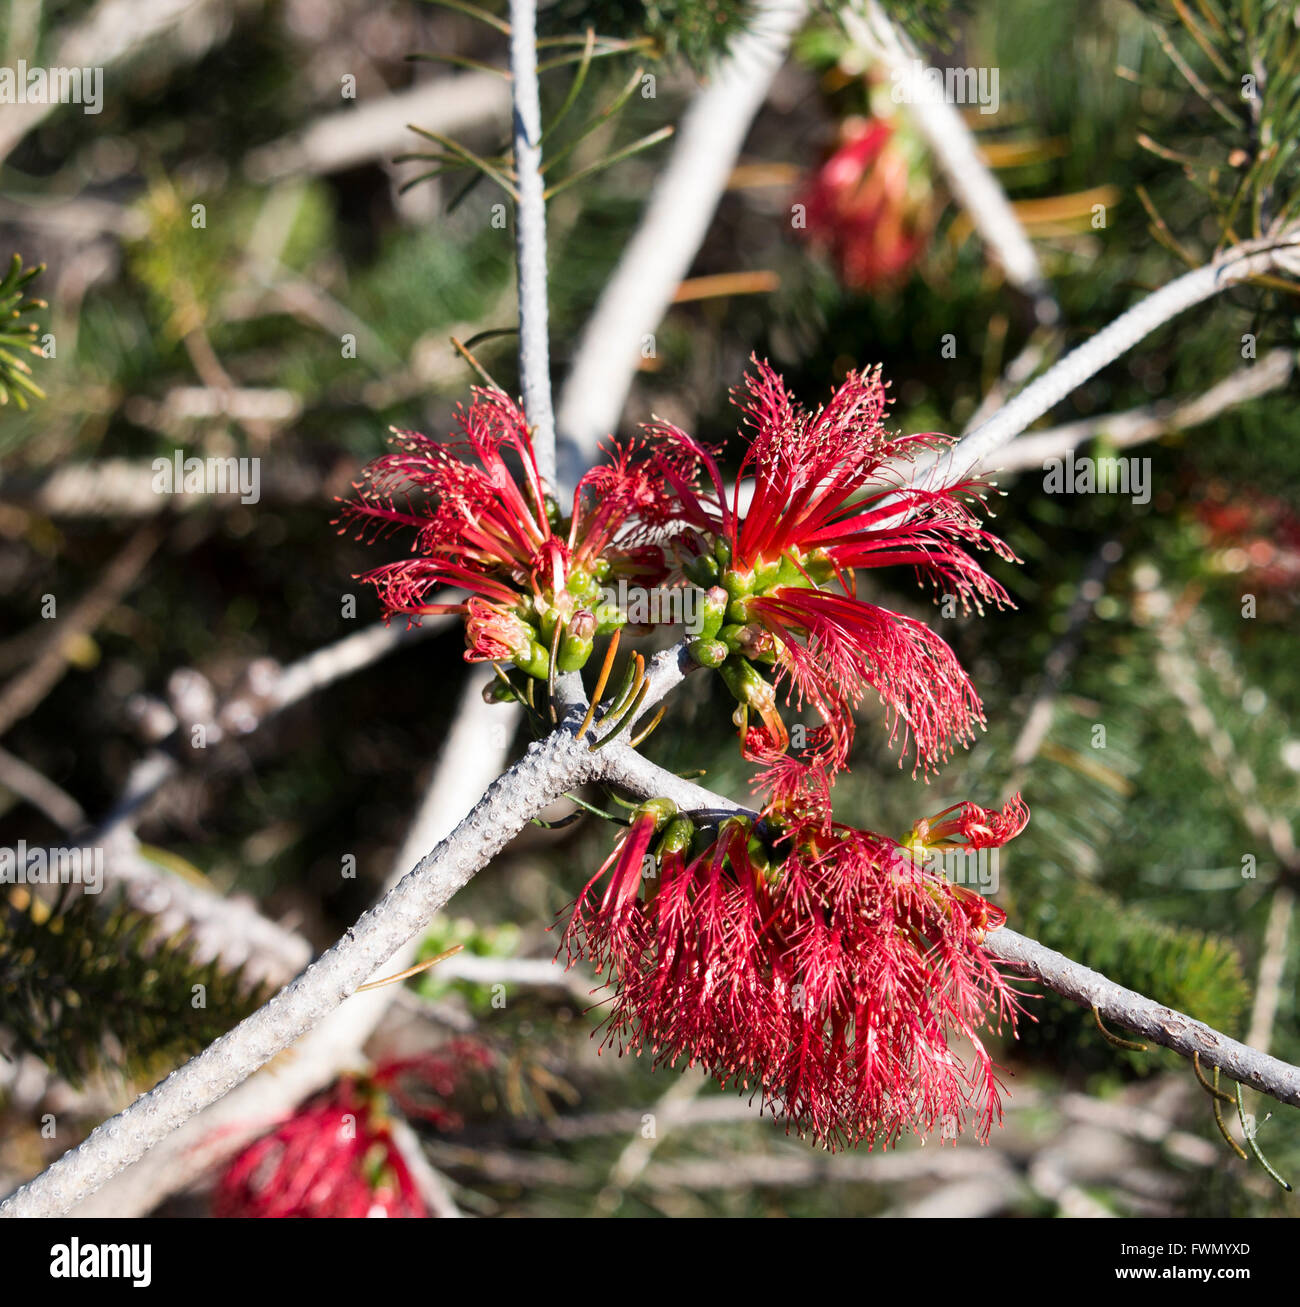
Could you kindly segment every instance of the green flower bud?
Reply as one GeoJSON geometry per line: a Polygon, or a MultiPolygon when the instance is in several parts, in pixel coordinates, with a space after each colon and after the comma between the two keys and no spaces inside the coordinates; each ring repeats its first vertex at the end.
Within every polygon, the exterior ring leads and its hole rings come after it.
{"type": "Polygon", "coordinates": [[[593,642],[597,629],[597,620],[594,614],[583,608],[573,616],[561,637],[557,658],[558,669],[563,672],[580,670],[590,657],[593,649],[593,642]]]}
{"type": "Polygon", "coordinates": [[[715,559],[707,555],[701,555],[690,559],[683,564],[683,571],[687,578],[700,587],[707,588],[715,584],[719,576],[719,568],[715,559]]]}
{"type": "Polygon", "coordinates": [[[693,659],[702,667],[711,668],[720,668],[728,658],[730,652],[727,645],[716,639],[703,638],[692,641],[687,650],[693,659]]]}
{"type": "Polygon", "coordinates": [[[582,569],[576,569],[569,574],[565,589],[571,594],[580,599],[594,598],[599,588],[593,576],[582,569]]]}
{"type": "Polygon", "coordinates": [[[684,853],[688,851],[695,833],[694,823],[687,817],[678,815],[668,821],[656,850],[656,856],[660,858],[669,853],[684,853]]]}
{"type": "Polygon", "coordinates": [[[739,625],[747,623],[749,619],[748,599],[743,597],[732,600],[728,605],[726,615],[728,622],[739,625]]]}
{"type": "Polygon", "coordinates": [[[537,641],[531,641],[528,650],[513,656],[513,663],[528,675],[540,680],[545,680],[549,678],[550,661],[549,650],[537,641]]]}
{"type": "Polygon", "coordinates": [[[753,573],[728,570],[721,576],[721,584],[733,600],[740,599],[753,593],[755,577],[753,573]]]}
{"type": "Polygon", "coordinates": [[[738,702],[752,706],[756,705],[765,695],[771,696],[771,688],[754,667],[744,657],[734,656],[729,658],[719,668],[722,679],[738,702]]]}
{"type": "Polygon", "coordinates": [[[518,697],[513,688],[494,676],[495,677],[484,685],[481,693],[485,703],[491,704],[517,701],[518,697]]]}
{"type": "Polygon", "coordinates": [[[605,602],[596,606],[594,613],[597,623],[596,634],[601,635],[608,635],[626,625],[626,615],[617,604],[605,602]]]}
{"type": "Polygon", "coordinates": [[[725,617],[728,601],[726,590],[719,586],[714,586],[706,590],[701,600],[701,619],[698,634],[699,638],[713,638],[717,635],[725,617]]]}
{"type": "Polygon", "coordinates": [[[639,817],[650,816],[654,819],[656,833],[664,829],[678,814],[678,808],[673,800],[666,798],[654,798],[644,802],[633,811],[632,818],[634,824],[639,817]]]}

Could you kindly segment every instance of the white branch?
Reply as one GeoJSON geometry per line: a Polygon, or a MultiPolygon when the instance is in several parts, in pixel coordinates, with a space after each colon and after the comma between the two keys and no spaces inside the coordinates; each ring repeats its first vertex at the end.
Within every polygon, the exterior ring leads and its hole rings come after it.
{"type": "Polygon", "coordinates": [[[926,85],[914,86],[914,68],[919,59],[915,46],[890,20],[875,0],[844,5],[840,14],[846,30],[857,43],[878,56],[902,85],[916,92],[908,99],[908,112],[943,171],[955,195],[982,238],[1002,266],[1010,282],[1034,301],[1037,317],[1044,324],[1055,323],[1060,313],[1035,251],[1002,188],[981,157],[974,137],[956,107],[945,98],[929,94],[926,85]]]}
{"type": "MultiPolygon", "coordinates": [[[[404,991],[394,986],[357,993],[293,1045],[291,1057],[279,1058],[214,1105],[178,1129],[75,1210],[78,1216],[146,1214],[166,1197],[224,1161],[247,1142],[294,1109],[305,1097],[328,1086],[340,1072],[363,1064],[362,1050],[378,1027],[391,1001],[404,991]]],[[[424,852],[446,837],[507,763],[508,743],[518,719],[517,711],[501,705],[486,705],[474,684],[468,684],[422,800],[384,885],[389,892],[424,852]]],[[[402,971],[415,960],[418,935],[384,963],[383,975],[402,971]]]]}
{"type": "Polygon", "coordinates": [[[518,200],[516,211],[516,246],[519,310],[519,369],[524,411],[534,432],[533,441],[541,477],[553,488],[556,484],[555,423],[551,391],[548,328],[546,212],[541,164],[541,119],[536,58],[536,0],[510,0],[511,39],[510,56],[514,95],[514,159],[518,200]]]}
{"type": "Polygon", "coordinates": [[[303,130],[252,150],[243,163],[247,174],[255,182],[266,183],[297,175],[313,175],[339,171],[407,149],[412,141],[411,125],[434,129],[443,134],[452,134],[478,123],[504,117],[510,106],[509,84],[496,73],[472,72],[450,77],[441,77],[319,118],[303,130]]]}
{"type": "Polygon", "coordinates": [[[996,414],[939,457],[906,466],[914,476],[935,467],[937,473],[926,481],[932,486],[953,484],[991,462],[989,458],[1099,371],[1117,359],[1145,337],[1190,308],[1242,282],[1290,264],[1300,237],[1294,230],[1283,236],[1242,246],[1174,280],[1137,303],[1030,384],[996,414]]]}
{"type": "Polygon", "coordinates": [[[0,1204],[0,1215],[45,1216],[62,1214],[251,1074],[337,1008],[428,923],[432,916],[545,805],[595,774],[597,758],[563,730],[530,747],[526,754],[492,785],[466,818],[323,956],[257,1012],[123,1111],[100,1126],[78,1147],[0,1204]]]}
{"type": "Polygon", "coordinates": [[[63,830],[72,830],[84,824],[85,814],[79,803],[41,772],[7,750],[0,747],[0,788],[7,789],[15,796],[33,805],[63,830]]]}
{"type": "Polygon", "coordinates": [[[1287,1103],[1300,1107],[1300,1069],[1234,1040],[1184,1014],[1119,985],[1102,975],[1004,926],[987,934],[984,947],[991,955],[1028,973],[1058,994],[1088,1008],[1096,1006],[1104,1018],[1191,1059],[1197,1053],[1204,1065],[1221,1068],[1233,1079],[1287,1103]]]}
{"type": "Polygon", "coordinates": [[[1149,441],[1169,433],[1204,424],[1232,408],[1283,388],[1295,370],[1295,352],[1281,347],[1238,370],[1199,395],[1187,400],[1166,401],[1069,423],[1019,436],[995,456],[984,459],[982,468],[1006,472],[1042,469],[1050,458],[1061,457],[1095,436],[1104,436],[1109,444],[1122,448],[1149,441]]]}
{"type": "MultiPolygon", "coordinates": [[[[379,622],[316,650],[279,671],[263,695],[235,695],[220,710],[222,732],[236,721],[241,737],[250,734],[272,716],[341,679],[361,670],[407,644],[423,639],[448,625],[449,617],[426,618],[422,626],[408,628],[379,622]]],[[[107,840],[123,826],[133,826],[142,807],[182,769],[177,754],[164,747],[155,748],[131,767],[119,796],[99,826],[96,839],[107,840]]]]}
{"type": "Polygon", "coordinates": [[[668,163],[657,181],[638,227],[586,325],[559,401],[558,426],[573,464],[562,469],[571,481],[595,458],[598,441],[615,430],[640,359],[643,339],[658,327],[701,244],[752,121],[766,98],[772,80],[783,62],[790,40],[806,15],[809,6],[799,0],[765,0],[755,5],[753,30],[740,34],[682,119],[668,163]]]}
{"type": "MultiPolygon", "coordinates": [[[[52,66],[112,69],[189,19],[199,19],[216,6],[212,0],[102,0],[85,20],[66,34],[53,51],[52,66]]],[[[32,102],[8,107],[0,122],[0,162],[29,132],[58,108],[58,104],[32,102]]],[[[211,45],[211,37],[205,35],[185,48],[186,57],[196,59],[211,45]]],[[[221,30],[217,24],[197,22],[192,30],[196,33],[221,30]]]]}

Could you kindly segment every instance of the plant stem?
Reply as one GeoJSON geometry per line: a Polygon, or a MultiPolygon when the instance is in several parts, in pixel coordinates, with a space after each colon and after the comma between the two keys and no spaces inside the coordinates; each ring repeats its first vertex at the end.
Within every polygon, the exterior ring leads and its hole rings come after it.
{"type": "Polygon", "coordinates": [[[1087,1008],[1096,1008],[1105,1019],[1189,1058],[1196,1053],[1203,1064],[1219,1068],[1233,1079],[1290,1104],[1300,1107],[1300,1069],[1234,1040],[1193,1018],[1119,985],[1104,976],[1027,937],[1004,927],[988,933],[983,946],[989,954],[1028,973],[1054,992],[1087,1008]]]}
{"type": "Polygon", "coordinates": [[[463,821],[326,953],[264,1006],[123,1111],[95,1129],[83,1143],[0,1204],[0,1214],[8,1216],[48,1216],[63,1213],[204,1108],[211,1105],[339,1006],[407,941],[426,926],[431,917],[542,808],[595,773],[595,758],[565,729],[536,744],[490,787],[463,821]]]}
{"type": "Polygon", "coordinates": [[[519,309],[519,370],[524,410],[533,432],[534,448],[540,474],[549,487],[556,487],[555,423],[551,392],[548,329],[547,245],[544,185],[541,173],[541,118],[536,59],[536,0],[510,0],[511,41],[510,58],[513,80],[513,139],[518,198],[515,227],[519,309]]]}

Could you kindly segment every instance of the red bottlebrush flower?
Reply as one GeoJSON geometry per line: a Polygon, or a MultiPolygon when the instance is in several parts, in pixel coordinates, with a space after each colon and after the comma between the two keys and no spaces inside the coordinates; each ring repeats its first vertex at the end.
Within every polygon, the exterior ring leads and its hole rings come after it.
{"type": "Polygon", "coordinates": [[[957,849],[979,850],[1000,847],[1021,833],[1027,825],[1030,816],[1028,807],[1017,792],[1000,811],[984,808],[969,801],[953,805],[936,815],[918,820],[907,843],[911,847],[941,851],[957,849]]]}
{"type": "Polygon", "coordinates": [[[605,1040],[622,1051],[651,1052],[656,1064],[701,1063],[723,1084],[759,1092],[765,1108],[830,1147],[895,1140],[905,1131],[954,1138],[973,1116],[981,1140],[1000,1117],[1000,1081],[979,1033],[986,1025],[1016,1024],[1017,997],[979,943],[1001,921],[1000,909],[947,880],[892,839],[831,821],[825,775],[816,769],[800,778],[794,764],[777,763],[771,779],[778,790],[760,826],[738,817],[723,821],[711,843],[692,854],[692,827],[663,801],[639,811],[631,829],[578,900],[565,937],[570,957],[586,956],[614,989],[605,1040]],[[644,863],[656,832],[663,832],[649,876],[644,863]]]}
{"type": "Polygon", "coordinates": [[[446,1103],[470,1071],[491,1065],[491,1052],[473,1040],[457,1039],[436,1050],[412,1057],[381,1062],[368,1077],[345,1077],[329,1090],[305,1104],[275,1128],[243,1149],[224,1170],[212,1197],[214,1217],[424,1217],[430,1215],[390,1129],[390,1103],[409,1117],[418,1117],[441,1129],[458,1129],[461,1119],[446,1103]]]}
{"type": "MultiPolygon", "coordinates": [[[[969,547],[987,548],[1010,560],[1015,554],[981,526],[974,507],[985,485],[974,478],[940,489],[925,481],[907,485],[894,469],[924,452],[946,447],[952,438],[934,433],[905,436],[889,433],[883,425],[888,399],[878,371],[850,374],[826,407],[811,414],[796,404],[771,366],[754,360],[755,368],[735,398],[752,433],[730,496],[712,453],[678,428],[662,423],[650,428],[675,454],[663,472],[680,500],[680,516],[689,527],[676,541],[683,572],[699,585],[720,586],[731,599],[717,629],[706,629],[692,650],[701,663],[720,667],[741,704],[760,706],[756,664],[772,664],[798,706],[808,701],[827,725],[817,755],[834,767],[843,766],[852,738],[852,713],[867,686],[875,690],[890,714],[891,742],[900,731],[913,741],[918,766],[927,771],[949,754],[953,742],[969,741],[984,717],[976,692],[948,645],[920,622],[855,598],[856,570],[903,565],[968,610],[1009,603],[1007,592],[970,557],[969,547]],[[713,487],[704,491],[682,471],[689,456],[705,469],[713,487]]],[[[784,736],[765,711],[763,747],[781,749],[784,736]]]]}
{"type": "Polygon", "coordinates": [[[449,1101],[471,1073],[489,1068],[495,1063],[491,1051],[475,1039],[451,1039],[440,1048],[409,1057],[382,1061],[370,1076],[370,1083],[383,1091],[404,1116],[422,1120],[441,1130],[457,1130],[463,1123],[460,1114],[449,1106],[449,1101]]]}
{"type": "Polygon", "coordinates": [[[427,1217],[427,1211],[414,1180],[373,1098],[356,1080],[343,1080],[323,1097],[304,1106],[268,1134],[246,1147],[224,1171],[211,1200],[214,1217],[427,1217]]]}
{"type": "MultiPolygon", "coordinates": [[[[412,557],[376,568],[358,578],[375,587],[387,618],[453,612],[467,616],[468,660],[510,660],[533,676],[546,677],[551,639],[558,622],[567,627],[581,613],[599,616],[596,633],[607,633],[623,622],[619,614],[601,603],[601,583],[625,576],[652,585],[666,572],[662,551],[653,541],[675,509],[675,497],[663,486],[659,465],[634,444],[607,450],[609,462],[586,473],[575,491],[569,516],[564,518],[539,472],[525,413],[510,397],[494,389],[476,389],[470,407],[457,410],[461,438],[442,445],[417,432],[394,431],[395,451],[376,460],[366,470],[355,501],[341,501],[340,531],[355,524],[359,539],[376,540],[403,528],[413,532],[412,557]],[[468,603],[439,602],[439,591],[458,588],[470,592],[468,603]]],[[[588,640],[561,647],[559,662],[565,671],[582,665],[591,648],[588,640]]]]}
{"type": "Polygon", "coordinates": [[[891,120],[852,118],[842,124],[840,145],[812,176],[799,198],[806,220],[805,232],[810,241],[830,254],[843,285],[856,291],[873,291],[897,285],[910,271],[929,238],[929,186],[910,156],[902,133],[891,120]]]}

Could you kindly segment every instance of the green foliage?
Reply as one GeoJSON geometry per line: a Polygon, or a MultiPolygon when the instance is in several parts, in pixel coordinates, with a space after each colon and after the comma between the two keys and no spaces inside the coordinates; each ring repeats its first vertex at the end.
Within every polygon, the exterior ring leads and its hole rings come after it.
{"type": "MultiPolygon", "coordinates": [[[[1180,97],[1183,111],[1171,131],[1149,147],[1181,166],[1187,179],[1211,202],[1226,242],[1260,236],[1282,228],[1300,216],[1300,173],[1296,169],[1300,138],[1300,32],[1294,21],[1294,5],[1283,0],[1261,0],[1257,3],[1202,3],[1196,6],[1178,0],[1137,0],[1138,7],[1151,19],[1158,43],[1167,60],[1162,93],[1180,97]]],[[[1205,205],[1186,206],[1198,219],[1205,205]]]]}
{"type": "MultiPolygon", "coordinates": [[[[416,962],[424,962],[459,944],[470,957],[510,957],[518,951],[521,935],[519,928],[510,923],[481,926],[469,918],[454,918],[441,913],[432,923],[420,946],[416,962]]],[[[473,981],[450,980],[440,974],[437,964],[418,976],[413,983],[417,992],[428,998],[438,998],[452,991],[462,993],[474,1009],[483,1010],[492,1008],[493,986],[473,981]]]]}
{"type": "Polygon", "coordinates": [[[157,180],[138,206],[147,223],[147,234],[132,247],[130,263],[132,273],[146,289],[168,340],[177,341],[206,326],[215,300],[228,281],[225,243],[207,225],[206,206],[188,204],[167,180],[157,180]]]}
{"type": "Polygon", "coordinates": [[[11,397],[19,408],[26,410],[29,396],[41,399],[46,398],[44,392],[32,379],[32,368],[20,355],[25,352],[41,357],[41,348],[34,342],[38,327],[34,321],[23,321],[23,315],[47,307],[46,302],[28,295],[27,287],[44,269],[44,264],[24,269],[22,257],[15,252],[7,271],[0,281],[0,405],[7,404],[11,397]]]}
{"type": "Polygon", "coordinates": [[[53,905],[16,888],[0,907],[0,1023],[13,1051],[32,1053],[74,1086],[98,1070],[111,1069],[139,1079],[148,1077],[201,1050],[271,997],[269,987],[249,984],[240,969],[226,970],[215,960],[200,964],[194,960],[192,943],[183,933],[159,939],[153,920],[118,898],[102,905],[66,886],[53,905]]]}
{"type": "Polygon", "coordinates": [[[959,29],[959,22],[971,8],[969,0],[881,0],[881,6],[895,23],[904,29],[917,41],[933,45],[944,50],[952,48],[954,36],[959,29]]]}
{"type": "Polygon", "coordinates": [[[643,35],[648,37],[657,51],[667,57],[681,57],[702,73],[714,59],[724,54],[735,36],[749,25],[753,16],[753,0],[651,0],[641,5],[621,0],[564,0],[547,11],[544,20],[547,33],[568,33],[588,28],[629,39],[643,35]]]}

